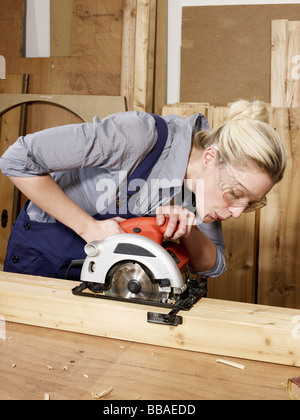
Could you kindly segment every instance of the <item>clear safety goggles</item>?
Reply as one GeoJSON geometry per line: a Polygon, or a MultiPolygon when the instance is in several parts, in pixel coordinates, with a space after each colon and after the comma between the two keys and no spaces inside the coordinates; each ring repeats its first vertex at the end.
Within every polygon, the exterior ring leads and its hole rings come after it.
{"type": "Polygon", "coordinates": [[[234,207],[245,208],[243,212],[246,213],[259,210],[267,205],[267,198],[260,199],[256,197],[245,187],[238,181],[229,165],[226,162],[224,157],[220,151],[216,146],[213,146],[218,152],[221,158],[218,162],[217,170],[218,172],[218,185],[222,193],[223,198],[229,206],[234,207]]]}

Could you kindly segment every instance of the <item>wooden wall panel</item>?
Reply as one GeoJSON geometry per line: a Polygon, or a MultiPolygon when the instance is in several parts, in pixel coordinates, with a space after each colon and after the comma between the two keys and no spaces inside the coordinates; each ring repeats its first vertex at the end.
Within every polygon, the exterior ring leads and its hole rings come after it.
{"type": "Polygon", "coordinates": [[[287,151],[288,165],[284,178],[268,195],[269,205],[261,211],[259,266],[258,278],[259,282],[259,302],[269,305],[282,306],[293,308],[300,308],[300,201],[299,191],[300,177],[299,163],[300,159],[300,108],[289,109],[285,108],[272,109],[271,123],[283,140],[287,151]]]}
{"type": "MultiPolygon", "coordinates": [[[[277,131],[286,147],[288,164],[283,181],[276,185],[268,195],[268,206],[256,214],[246,214],[237,220],[232,219],[223,223],[224,240],[226,245],[225,256],[227,264],[227,270],[222,276],[208,281],[209,297],[221,299],[300,309],[300,198],[299,194],[300,174],[300,108],[272,108],[270,112],[271,118],[270,123],[277,131]]],[[[226,113],[226,107],[214,107],[207,104],[199,104],[179,103],[163,107],[163,115],[172,114],[187,116],[200,111],[206,115],[212,127],[216,127],[224,120],[226,113]]]]}

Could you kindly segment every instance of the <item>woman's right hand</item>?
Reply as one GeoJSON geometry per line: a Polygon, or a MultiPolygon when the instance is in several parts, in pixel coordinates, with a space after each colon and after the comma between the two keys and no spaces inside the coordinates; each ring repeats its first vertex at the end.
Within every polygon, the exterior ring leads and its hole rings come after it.
{"type": "Polygon", "coordinates": [[[100,221],[93,219],[93,223],[89,225],[88,231],[81,235],[83,239],[87,242],[97,241],[101,241],[108,237],[119,234],[125,233],[119,224],[121,221],[127,220],[120,217],[109,219],[100,221]]]}

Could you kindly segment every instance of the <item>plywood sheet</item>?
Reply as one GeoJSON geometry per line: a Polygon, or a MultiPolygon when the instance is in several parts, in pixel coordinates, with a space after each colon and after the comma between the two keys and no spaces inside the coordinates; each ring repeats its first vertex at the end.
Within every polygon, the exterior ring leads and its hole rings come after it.
{"type": "Polygon", "coordinates": [[[256,98],[270,103],[271,57],[271,21],[277,19],[300,20],[300,5],[284,4],[286,5],[258,5],[236,6],[207,6],[183,7],[182,38],[181,87],[181,95],[180,100],[186,102],[208,102],[224,105],[239,98],[251,100],[256,98]]]}

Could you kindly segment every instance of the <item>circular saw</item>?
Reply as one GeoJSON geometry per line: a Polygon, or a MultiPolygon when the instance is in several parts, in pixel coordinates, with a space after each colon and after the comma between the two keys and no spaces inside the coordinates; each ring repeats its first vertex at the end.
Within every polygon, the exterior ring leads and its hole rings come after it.
{"type": "MultiPolygon", "coordinates": [[[[97,241],[89,243],[85,246],[86,258],[83,263],[81,274],[82,284],[73,289],[74,294],[153,305],[171,307],[176,313],[180,310],[188,310],[199,298],[203,297],[203,291],[199,292],[199,287],[191,284],[191,280],[184,275],[189,259],[189,255],[178,243],[170,241],[164,242],[163,237],[168,221],[162,226],[158,226],[155,217],[141,217],[127,220],[119,224],[125,233],[109,237],[102,241],[97,241]]],[[[155,320],[150,322],[160,322],[159,318],[155,320]]]]}

